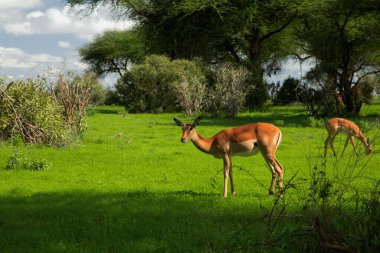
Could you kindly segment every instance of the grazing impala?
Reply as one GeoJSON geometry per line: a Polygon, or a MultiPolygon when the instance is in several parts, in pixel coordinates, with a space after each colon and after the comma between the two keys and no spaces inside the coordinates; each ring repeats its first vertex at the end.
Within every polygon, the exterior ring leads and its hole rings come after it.
{"type": "Polygon", "coordinates": [[[200,122],[199,116],[193,123],[184,124],[179,120],[174,118],[175,123],[182,128],[183,133],[181,138],[181,142],[185,143],[190,139],[197,148],[203,152],[212,155],[216,158],[223,159],[224,165],[224,197],[227,197],[227,191],[228,177],[230,177],[231,189],[232,194],[235,194],[233,180],[231,156],[235,155],[240,156],[249,156],[257,154],[260,151],[270,168],[272,175],[272,179],[269,194],[273,194],[275,188],[276,176],[278,175],[279,179],[278,181],[279,195],[282,195],[283,175],[283,168],[276,158],[275,153],[282,140],[282,134],[279,128],[269,123],[254,123],[240,126],[235,128],[223,130],[211,137],[207,139],[202,138],[196,131],[195,128],[200,122]]]}
{"type": "Polygon", "coordinates": [[[348,141],[350,141],[354,149],[356,156],[358,155],[356,149],[354,141],[354,137],[358,138],[363,144],[367,155],[372,152],[372,147],[369,140],[365,138],[365,137],[356,124],[348,120],[341,118],[332,118],[327,121],[325,126],[328,132],[328,136],[325,141],[325,145],[324,156],[326,157],[328,147],[329,143],[335,157],[336,153],[333,146],[334,140],[336,136],[339,132],[344,132],[347,136],[345,144],[342,152],[342,156],[348,144],[348,141]]]}

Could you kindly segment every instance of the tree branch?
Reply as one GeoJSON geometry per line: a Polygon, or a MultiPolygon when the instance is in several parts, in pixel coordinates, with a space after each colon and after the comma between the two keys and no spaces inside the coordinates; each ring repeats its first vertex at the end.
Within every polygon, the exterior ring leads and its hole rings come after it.
{"type": "Polygon", "coordinates": [[[260,38],[260,41],[263,41],[284,30],[293,20],[294,19],[293,17],[283,25],[277,29],[266,34],[260,38]]]}

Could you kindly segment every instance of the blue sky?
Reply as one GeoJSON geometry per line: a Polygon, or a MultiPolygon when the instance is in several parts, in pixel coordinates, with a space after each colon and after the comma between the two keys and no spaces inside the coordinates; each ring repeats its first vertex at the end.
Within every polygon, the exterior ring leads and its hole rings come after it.
{"type": "MultiPolygon", "coordinates": [[[[51,78],[63,71],[68,70],[79,73],[86,69],[86,65],[80,61],[77,49],[90,42],[98,35],[107,30],[121,30],[132,27],[132,22],[121,18],[119,14],[111,11],[107,6],[102,7],[89,15],[84,15],[78,8],[74,9],[67,6],[64,0],[0,0],[0,75],[15,79],[33,77],[41,74],[51,78]]],[[[275,76],[269,78],[270,82],[284,79],[290,75],[296,77],[300,76],[299,64],[291,59],[283,63],[283,70],[275,76]]],[[[105,86],[114,86],[115,76],[108,76],[102,81],[105,86]]]]}
{"type": "MultiPolygon", "coordinates": [[[[110,8],[103,7],[90,15],[85,15],[77,9],[73,9],[66,5],[64,0],[0,0],[0,75],[15,79],[22,78],[34,77],[41,74],[48,75],[54,75],[65,70],[71,70],[79,73],[83,71],[87,66],[81,62],[78,56],[77,49],[85,44],[90,42],[98,35],[109,29],[116,30],[128,29],[133,23],[120,18],[118,14],[110,11],[110,8]]],[[[114,81],[110,77],[109,82],[114,81]]],[[[107,86],[107,78],[105,82],[107,86]]]]}

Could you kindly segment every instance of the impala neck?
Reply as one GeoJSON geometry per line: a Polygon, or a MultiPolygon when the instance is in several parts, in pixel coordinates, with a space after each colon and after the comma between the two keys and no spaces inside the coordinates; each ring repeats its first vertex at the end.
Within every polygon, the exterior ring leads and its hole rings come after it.
{"type": "Polygon", "coordinates": [[[211,145],[214,138],[215,137],[207,138],[209,139],[205,139],[198,134],[195,130],[193,130],[194,132],[191,138],[192,143],[201,151],[208,154],[210,153],[211,145]]]}
{"type": "Polygon", "coordinates": [[[361,133],[359,133],[359,139],[363,144],[366,148],[368,145],[366,137],[361,133]]]}

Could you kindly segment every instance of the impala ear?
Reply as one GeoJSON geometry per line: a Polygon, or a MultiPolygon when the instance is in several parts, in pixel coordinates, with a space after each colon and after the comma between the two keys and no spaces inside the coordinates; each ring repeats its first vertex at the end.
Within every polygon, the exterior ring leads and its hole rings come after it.
{"type": "Polygon", "coordinates": [[[177,126],[183,127],[183,123],[179,120],[175,118],[172,119],[175,121],[175,122],[177,126]]]}
{"type": "Polygon", "coordinates": [[[199,117],[197,117],[194,122],[193,125],[196,126],[200,124],[200,122],[201,118],[199,117]]]}

